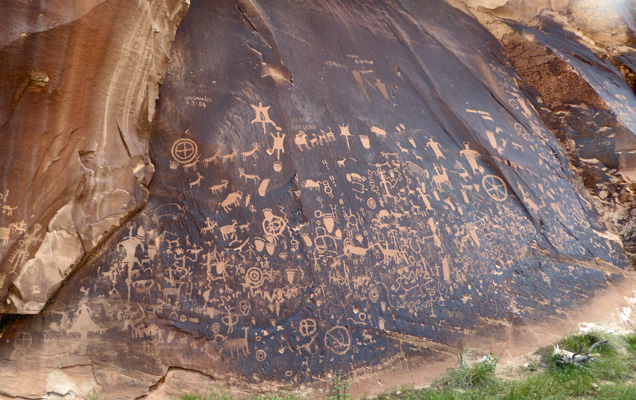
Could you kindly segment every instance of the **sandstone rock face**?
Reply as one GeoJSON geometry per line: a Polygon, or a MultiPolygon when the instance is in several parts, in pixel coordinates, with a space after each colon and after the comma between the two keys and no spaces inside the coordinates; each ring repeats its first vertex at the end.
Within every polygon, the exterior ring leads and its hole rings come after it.
{"type": "Polygon", "coordinates": [[[3,9],[8,21],[1,31],[2,87],[0,93],[3,166],[2,171],[2,202],[0,256],[2,260],[0,295],[4,312],[37,313],[76,265],[125,219],[144,204],[148,194],[146,187],[154,172],[147,151],[150,121],[153,116],[159,81],[164,70],[170,43],[179,20],[186,8],[180,1],[104,1],[100,2],[67,2],[63,6],[14,2],[3,9]]]}
{"type": "Polygon", "coordinates": [[[106,1],[82,8],[69,6],[49,13],[32,6],[15,7],[15,25],[2,32],[2,144],[7,160],[2,167],[3,312],[38,315],[4,319],[0,349],[0,397],[81,396],[97,393],[105,399],[178,397],[177,388],[224,385],[236,390],[319,385],[338,373],[355,372],[368,393],[386,388],[386,383],[420,383],[444,371],[460,346],[470,344],[512,354],[563,332],[590,306],[604,314],[636,285],[624,242],[634,231],[627,221],[631,212],[636,99],[627,78],[633,74],[632,30],[624,16],[616,48],[582,39],[593,29],[576,23],[577,2],[540,2],[516,15],[514,4],[493,1],[451,5],[441,0],[392,2],[198,1],[178,24],[187,6],[179,1],[106,1]],[[555,91],[545,82],[568,83],[568,92],[555,91]],[[31,14],[49,15],[36,24],[31,14]],[[507,21],[496,19],[505,7],[507,21]]]}

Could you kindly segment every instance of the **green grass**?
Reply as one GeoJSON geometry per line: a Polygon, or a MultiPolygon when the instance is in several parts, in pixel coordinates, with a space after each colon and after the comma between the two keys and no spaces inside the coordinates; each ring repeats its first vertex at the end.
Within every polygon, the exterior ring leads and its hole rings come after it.
{"type": "MultiPolygon", "coordinates": [[[[211,391],[210,393],[203,395],[184,395],[183,400],[236,400],[235,396],[228,394],[224,394],[217,392],[211,391]]],[[[253,400],[300,400],[301,397],[291,394],[280,394],[270,393],[272,394],[254,395],[250,398],[253,400]]]]}
{"type": "Polygon", "coordinates": [[[448,371],[446,376],[424,389],[408,389],[376,396],[376,400],[391,400],[395,399],[414,400],[479,400],[483,399],[506,400],[568,400],[572,399],[585,400],[597,399],[610,400],[617,399],[636,400],[636,335],[621,336],[599,331],[569,336],[554,345],[537,350],[536,354],[540,356],[538,361],[528,366],[524,372],[525,378],[514,380],[502,380],[495,377],[495,361],[490,363],[483,362],[470,365],[461,358],[458,367],[448,371]],[[586,354],[592,345],[601,341],[609,341],[593,350],[594,359],[586,364],[574,365],[558,363],[559,356],[552,355],[555,347],[575,353],[586,354]]]}
{"type": "MultiPolygon", "coordinates": [[[[636,333],[622,336],[600,331],[568,336],[552,346],[541,348],[535,352],[537,360],[530,363],[517,373],[524,378],[509,380],[500,379],[496,375],[498,360],[491,355],[481,356],[465,349],[460,353],[457,367],[448,371],[445,377],[422,389],[408,388],[374,397],[375,400],[538,400],[591,400],[595,399],[610,400],[636,400],[636,333]],[[586,354],[592,345],[603,340],[608,342],[593,349],[592,354],[594,359],[585,364],[577,365],[559,363],[559,356],[553,354],[555,347],[575,353],[586,354]]],[[[352,400],[350,390],[353,378],[337,375],[332,382],[332,389],[326,397],[329,400],[352,400]]],[[[303,397],[293,394],[277,393],[264,395],[253,395],[252,400],[298,400],[303,397]]],[[[185,395],[182,400],[235,400],[234,396],[211,392],[205,396],[185,395]]]]}

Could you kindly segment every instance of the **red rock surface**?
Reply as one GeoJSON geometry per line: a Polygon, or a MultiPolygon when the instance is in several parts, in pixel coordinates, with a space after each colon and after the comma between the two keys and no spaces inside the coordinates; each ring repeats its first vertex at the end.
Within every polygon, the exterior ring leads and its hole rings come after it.
{"type": "Polygon", "coordinates": [[[394,385],[423,383],[446,371],[460,346],[477,345],[499,354],[514,355],[548,342],[580,322],[608,314],[636,289],[632,265],[636,248],[633,196],[636,99],[634,95],[633,3],[618,4],[599,22],[597,5],[587,1],[491,1],[375,2],[231,1],[107,0],[99,2],[12,2],[0,5],[8,23],[0,27],[0,258],[0,398],[41,398],[47,395],[87,398],[92,392],[105,399],[170,398],[211,385],[242,393],[295,386],[317,397],[336,372],[356,374],[356,394],[375,393],[394,385]]]}

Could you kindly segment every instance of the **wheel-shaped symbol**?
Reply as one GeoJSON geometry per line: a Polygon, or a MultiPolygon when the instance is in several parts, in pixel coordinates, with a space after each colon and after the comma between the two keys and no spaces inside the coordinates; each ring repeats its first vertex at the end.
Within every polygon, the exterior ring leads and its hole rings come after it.
{"type": "Polygon", "coordinates": [[[306,337],[307,336],[312,335],[316,330],[317,329],[316,320],[311,318],[307,318],[309,319],[304,319],[300,321],[299,328],[301,335],[306,337]]]}
{"type": "Polygon", "coordinates": [[[26,349],[30,347],[33,341],[32,338],[31,334],[27,332],[21,332],[19,333],[18,333],[15,339],[15,348],[20,349],[26,349]]]}
{"type": "Polygon", "coordinates": [[[267,236],[272,236],[276,237],[282,233],[286,225],[285,220],[281,217],[273,214],[269,214],[263,222],[263,229],[267,236]]]}
{"type": "Polygon", "coordinates": [[[250,288],[255,289],[263,285],[264,281],[264,277],[263,273],[261,269],[257,267],[251,267],[247,272],[245,278],[246,283],[250,288]]]}
{"type": "Polygon", "coordinates": [[[190,162],[195,159],[198,153],[198,146],[192,139],[182,138],[175,141],[170,152],[175,160],[181,163],[186,163],[190,162]]]}
{"type": "Polygon", "coordinates": [[[490,197],[496,201],[504,201],[507,197],[507,189],[506,185],[502,179],[496,176],[492,175],[485,175],[482,180],[482,185],[490,197]]]}
{"type": "Polygon", "coordinates": [[[344,354],[350,349],[351,341],[348,329],[342,326],[336,326],[326,332],[324,341],[327,348],[328,348],[336,354],[340,355],[344,354]]]}

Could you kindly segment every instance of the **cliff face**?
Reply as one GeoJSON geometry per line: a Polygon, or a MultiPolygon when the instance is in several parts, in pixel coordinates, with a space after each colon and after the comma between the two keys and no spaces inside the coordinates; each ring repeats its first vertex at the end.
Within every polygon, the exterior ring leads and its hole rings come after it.
{"type": "Polygon", "coordinates": [[[0,396],[40,397],[48,393],[85,397],[97,391],[105,398],[169,398],[177,388],[212,385],[251,390],[328,382],[334,373],[354,371],[369,393],[389,383],[420,383],[444,371],[460,346],[470,343],[513,354],[545,342],[582,319],[608,312],[635,287],[632,265],[636,242],[632,223],[636,103],[634,93],[633,4],[615,3],[601,29],[591,2],[396,2],[200,1],[189,6],[181,1],[107,1],[48,9],[43,4],[14,4],[7,9],[12,25],[2,28],[0,107],[5,160],[2,166],[2,342],[0,348],[0,396]]]}

